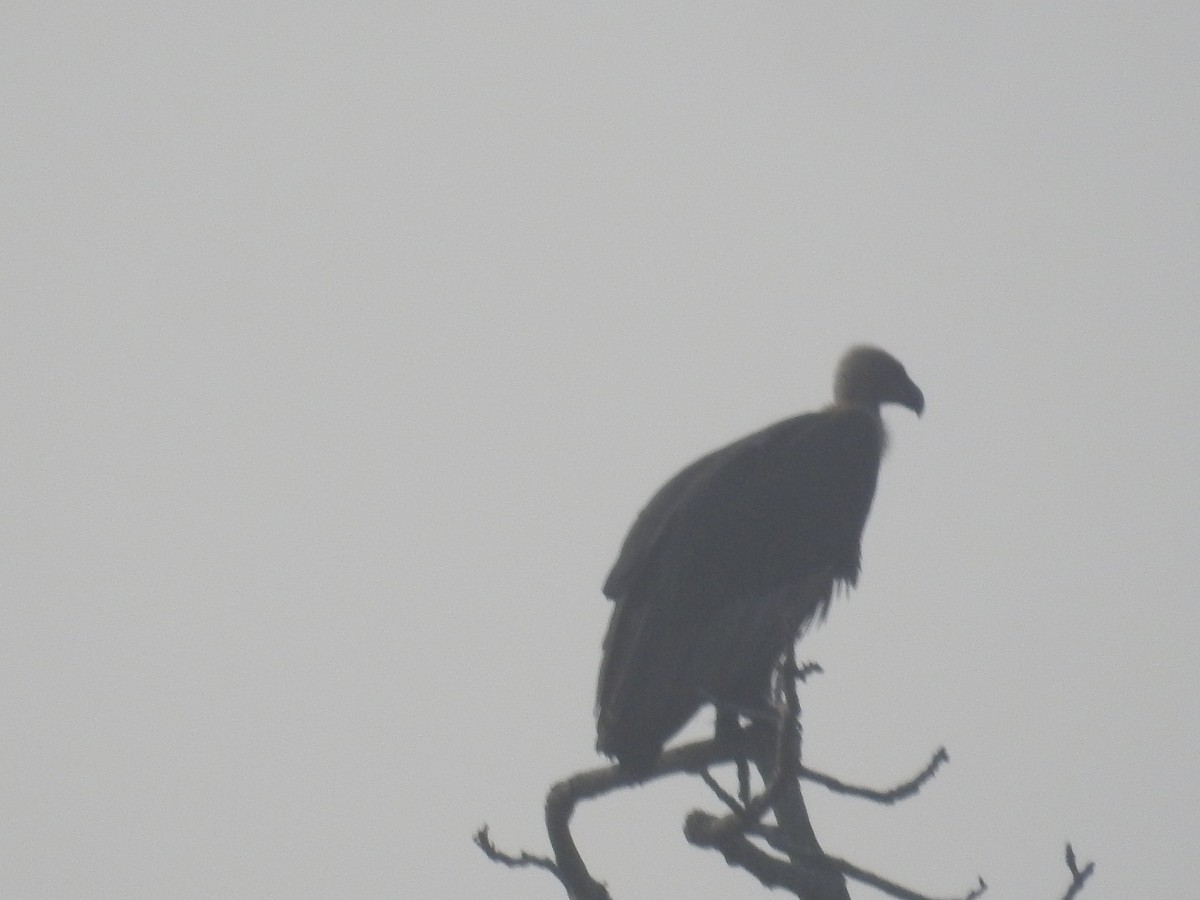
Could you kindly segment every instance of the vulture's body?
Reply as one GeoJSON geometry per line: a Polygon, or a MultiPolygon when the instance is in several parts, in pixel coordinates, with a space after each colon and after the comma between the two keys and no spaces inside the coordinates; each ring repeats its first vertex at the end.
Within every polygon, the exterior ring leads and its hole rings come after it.
{"type": "Polygon", "coordinates": [[[700,458],[667,482],[638,516],[605,583],[604,594],[616,602],[604,642],[597,698],[598,748],[632,771],[648,771],[664,745],[705,702],[743,709],[765,705],[774,663],[811,621],[824,616],[836,585],[854,585],[859,569],[861,535],[870,509],[886,438],[879,412],[880,403],[897,401],[920,413],[924,399],[898,362],[875,348],[853,348],[839,366],[833,406],[783,421],[700,458]]]}

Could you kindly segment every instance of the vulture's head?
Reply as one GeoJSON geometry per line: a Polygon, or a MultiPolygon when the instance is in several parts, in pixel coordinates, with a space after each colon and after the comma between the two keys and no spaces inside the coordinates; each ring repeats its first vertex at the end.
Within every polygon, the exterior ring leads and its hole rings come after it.
{"type": "Polygon", "coordinates": [[[923,393],[909,377],[901,363],[883,350],[869,346],[855,346],[846,352],[837,369],[834,387],[835,404],[867,407],[877,411],[883,403],[896,403],[911,409],[919,416],[924,408],[923,393]]]}

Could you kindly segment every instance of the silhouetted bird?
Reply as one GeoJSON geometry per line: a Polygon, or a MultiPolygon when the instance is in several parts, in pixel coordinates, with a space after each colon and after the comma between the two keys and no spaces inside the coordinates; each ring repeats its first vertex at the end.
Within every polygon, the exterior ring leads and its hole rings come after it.
{"type": "Polygon", "coordinates": [[[860,538],[871,506],[886,438],[879,406],[894,402],[922,414],[924,397],[900,363],[881,349],[859,346],[847,351],[836,371],[833,404],[819,411],[784,420],[702,457],[678,473],[659,490],[636,519],[603,588],[615,604],[604,642],[597,697],[597,748],[634,773],[649,772],[665,744],[706,702],[733,709],[762,709],[768,704],[772,670],[777,660],[813,620],[825,617],[835,586],[853,586],[860,568],[860,538]]]}

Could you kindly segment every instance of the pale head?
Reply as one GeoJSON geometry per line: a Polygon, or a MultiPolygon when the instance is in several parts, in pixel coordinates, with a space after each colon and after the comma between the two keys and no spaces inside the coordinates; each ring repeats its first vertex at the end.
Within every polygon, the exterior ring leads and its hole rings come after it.
{"type": "Polygon", "coordinates": [[[889,354],[879,348],[861,345],[850,348],[843,357],[837,369],[834,384],[834,401],[836,405],[865,407],[877,412],[882,404],[895,403],[911,409],[919,416],[924,408],[923,394],[909,377],[902,364],[889,354]]]}

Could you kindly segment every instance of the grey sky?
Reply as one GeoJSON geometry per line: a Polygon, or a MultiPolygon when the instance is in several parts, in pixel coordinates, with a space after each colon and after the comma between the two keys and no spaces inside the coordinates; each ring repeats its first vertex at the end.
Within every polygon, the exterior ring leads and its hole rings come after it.
{"type": "MultiPolygon", "coordinates": [[[[1183,3],[356,4],[44,5],[12,2],[0,14],[0,385],[4,627],[0,639],[0,896],[70,898],[558,897],[550,878],[492,867],[468,841],[484,820],[503,847],[544,851],[541,798],[552,780],[593,763],[592,690],[608,605],[598,589],[632,517],[663,479],[703,451],[827,399],[833,363],[849,343],[876,341],[903,360],[929,401],[924,419],[889,413],[893,440],[866,537],[863,581],[800,646],[827,671],[804,691],[807,762],[845,778],[886,786],[915,772],[944,743],[952,763],[918,799],[890,810],[809,792],[818,834],[830,850],[939,896],[964,892],[983,873],[996,897],[1054,897],[1064,884],[1063,841],[1100,866],[1088,900],[1195,893],[1200,596],[1200,363],[1200,117],[1199,6],[1183,3]]],[[[584,808],[576,830],[586,856],[618,897],[755,895],[758,886],[682,841],[682,817],[706,795],[684,782],[651,787],[584,808]]]]}

